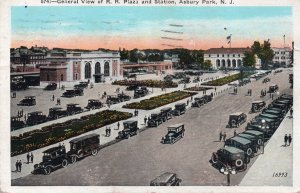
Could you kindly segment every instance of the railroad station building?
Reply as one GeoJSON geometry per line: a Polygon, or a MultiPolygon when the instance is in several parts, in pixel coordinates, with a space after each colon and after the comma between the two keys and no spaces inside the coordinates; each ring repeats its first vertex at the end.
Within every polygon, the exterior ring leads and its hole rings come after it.
{"type": "Polygon", "coordinates": [[[107,78],[117,78],[121,76],[120,61],[120,56],[119,52],[105,52],[97,51],[85,52],[81,52],[58,50],[53,50],[48,53],[46,59],[48,63],[47,66],[40,66],[40,72],[41,82],[66,82],[88,81],[96,83],[103,82],[107,78]]]}

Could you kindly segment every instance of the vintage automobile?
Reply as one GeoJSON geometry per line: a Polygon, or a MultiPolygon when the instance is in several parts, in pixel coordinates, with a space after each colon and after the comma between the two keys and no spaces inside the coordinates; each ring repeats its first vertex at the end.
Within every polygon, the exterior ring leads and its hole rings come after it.
{"type": "Polygon", "coordinates": [[[247,130],[245,131],[258,131],[263,133],[264,134],[264,138],[267,139],[268,139],[273,135],[274,131],[275,130],[270,129],[268,125],[264,126],[264,128],[261,124],[255,123],[247,123],[247,125],[245,129],[247,130]]]}
{"type": "Polygon", "coordinates": [[[141,87],[135,90],[134,91],[134,98],[138,98],[146,96],[149,92],[147,88],[148,87],[141,87]]]}
{"type": "Polygon", "coordinates": [[[14,81],[16,82],[11,82],[11,91],[24,90],[25,90],[29,87],[27,83],[24,81],[14,81]]]}
{"type": "Polygon", "coordinates": [[[276,108],[281,109],[284,114],[286,114],[287,113],[289,108],[288,109],[288,104],[279,103],[275,101],[275,102],[272,103],[268,105],[268,108],[276,108]]]}
{"type": "Polygon", "coordinates": [[[19,129],[24,127],[25,126],[24,121],[23,121],[19,118],[21,117],[13,116],[11,118],[11,131],[19,129]]]}
{"type": "Polygon", "coordinates": [[[262,101],[254,101],[253,100],[251,109],[250,113],[255,113],[261,111],[261,109],[265,108],[266,104],[266,102],[262,101]]]}
{"type": "Polygon", "coordinates": [[[263,79],[262,83],[265,83],[270,82],[270,78],[268,77],[267,77],[263,79]]]}
{"type": "Polygon", "coordinates": [[[57,88],[57,84],[55,83],[50,83],[43,89],[46,90],[56,90],[57,88]]]}
{"type": "Polygon", "coordinates": [[[246,122],[247,118],[247,115],[246,114],[241,112],[237,112],[237,113],[230,114],[229,117],[228,125],[231,129],[233,127],[238,127],[245,122],[246,122]]]}
{"type": "Polygon", "coordinates": [[[124,129],[123,130],[118,132],[118,137],[117,135],[116,139],[123,139],[127,138],[127,139],[134,135],[138,135],[137,134],[139,130],[138,126],[138,122],[134,120],[130,120],[132,121],[124,121],[123,124],[124,129]]]}
{"type": "Polygon", "coordinates": [[[288,109],[292,107],[293,105],[293,101],[292,100],[280,99],[275,99],[277,100],[273,101],[273,103],[276,102],[274,103],[286,104],[288,109]]]}
{"type": "Polygon", "coordinates": [[[168,132],[163,138],[162,136],[162,140],[161,143],[166,144],[172,144],[179,140],[179,139],[183,138],[185,130],[184,126],[185,125],[181,123],[179,124],[172,125],[168,127],[168,132]]]}
{"type": "Polygon", "coordinates": [[[171,75],[167,75],[164,77],[164,81],[172,82],[171,81],[173,80],[173,76],[171,75]]]}
{"type": "Polygon", "coordinates": [[[126,101],[128,101],[132,98],[130,96],[123,93],[124,94],[121,93],[117,95],[121,102],[126,101]]]}
{"type": "Polygon", "coordinates": [[[43,154],[42,162],[39,163],[34,165],[34,169],[32,172],[33,174],[42,173],[46,175],[49,175],[51,172],[60,167],[65,167],[67,166],[69,162],[69,158],[66,152],[65,146],[64,146],[58,145],[60,146],[50,148],[44,151],[43,154]]]}
{"type": "Polygon", "coordinates": [[[67,104],[67,108],[66,110],[68,115],[72,115],[83,112],[83,109],[82,108],[77,105],[79,104],[69,103],[71,104],[67,104]]]}
{"type": "Polygon", "coordinates": [[[89,99],[88,102],[87,106],[83,108],[85,108],[89,110],[99,109],[99,108],[103,107],[103,106],[102,102],[96,99],[89,99]]]}
{"type": "Polygon", "coordinates": [[[26,125],[28,126],[32,126],[38,124],[43,123],[47,121],[48,121],[47,117],[46,115],[42,115],[44,114],[40,111],[36,111],[34,112],[28,113],[27,116],[26,125]]]}
{"type": "Polygon", "coordinates": [[[200,77],[198,76],[193,79],[193,83],[196,83],[200,81],[200,77]]]}
{"type": "Polygon", "coordinates": [[[266,108],[268,110],[277,111],[281,113],[282,115],[283,113],[283,117],[287,112],[287,111],[283,109],[274,107],[270,107],[266,108]]]}
{"type": "Polygon", "coordinates": [[[262,118],[262,119],[266,118],[273,119],[278,119],[276,120],[280,121],[284,118],[281,116],[276,115],[267,113],[262,113],[258,116],[262,118]]]}
{"type": "Polygon", "coordinates": [[[269,109],[265,109],[261,112],[264,113],[275,115],[279,117],[284,117],[285,114],[279,109],[280,110],[275,110],[271,108],[269,109]]]}
{"type": "Polygon", "coordinates": [[[79,82],[79,84],[74,85],[74,89],[81,89],[82,90],[88,87],[88,82],[79,82]]]}
{"type": "Polygon", "coordinates": [[[57,118],[68,116],[67,110],[64,110],[60,107],[54,107],[49,109],[48,119],[50,120],[59,119],[57,118]]]}
{"type": "Polygon", "coordinates": [[[77,162],[78,160],[90,155],[91,155],[95,156],[98,152],[100,148],[100,135],[98,134],[90,134],[80,137],[76,138],[70,141],[70,150],[67,154],[70,159],[70,162],[73,163],[77,162]]]}
{"type": "Polygon", "coordinates": [[[163,119],[164,123],[167,119],[168,120],[172,118],[173,111],[171,107],[165,107],[161,109],[161,115],[163,119]]]}
{"type": "Polygon", "coordinates": [[[147,123],[148,123],[148,127],[156,127],[161,124],[163,123],[163,118],[160,112],[158,114],[158,112],[156,113],[152,113],[150,117],[150,118],[147,123]]]}
{"type": "Polygon", "coordinates": [[[288,95],[284,94],[280,96],[279,99],[282,99],[289,100],[293,101],[293,95],[288,95]]]}
{"type": "Polygon", "coordinates": [[[281,121],[277,119],[273,119],[264,117],[263,118],[259,116],[257,116],[253,118],[250,123],[252,123],[254,125],[261,125],[263,119],[265,121],[267,126],[268,126],[268,130],[272,131],[270,132],[272,133],[276,132],[275,131],[278,127],[281,121]]]}
{"type": "Polygon", "coordinates": [[[242,86],[243,86],[249,83],[251,83],[251,82],[250,78],[244,78],[239,80],[239,84],[237,85],[242,86]]]}
{"type": "Polygon", "coordinates": [[[269,86],[269,91],[267,92],[272,93],[276,93],[274,92],[278,91],[279,88],[277,84],[273,84],[269,86]]]}
{"type": "Polygon", "coordinates": [[[262,144],[263,146],[263,144],[266,139],[264,139],[264,133],[260,131],[254,130],[247,130],[243,132],[243,134],[247,134],[250,135],[255,136],[257,140],[257,144],[261,146],[262,144]]]}
{"type": "Polygon", "coordinates": [[[201,97],[195,97],[194,100],[191,105],[193,107],[200,107],[206,103],[206,102],[205,98],[201,97]]]}
{"type": "Polygon", "coordinates": [[[213,98],[213,97],[212,93],[211,95],[203,95],[202,98],[204,98],[205,102],[206,103],[211,102],[213,98]]]}
{"type": "Polygon", "coordinates": [[[260,146],[261,144],[262,146],[262,139],[260,139],[255,136],[249,134],[243,133],[241,133],[237,135],[239,137],[250,140],[252,142],[253,148],[255,153],[259,151],[258,150],[260,146]]]}
{"type": "Polygon", "coordinates": [[[127,85],[126,90],[135,90],[139,88],[139,85],[137,84],[132,84],[128,86],[127,85]]]}
{"type": "Polygon", "coordinates": [[[229,167],[228,166],[237,171],[245,170],[247,167],[247,163],[251,162],[249,156],[246,156],[243,150],[230,146],[225,146],[212,154],[211,161],[214,164],[219,166],[219,168],[225,167],[229,167]]]}
{"type": "Polygon", "coordinates": [[[83,96],[84,94],[83,90],[81,89],[75,89],[73,90],[66,90],[62,95],[62,97],[66,97],[69,98],[77,96],[83,96]]]}
{"type": "Polygon", "coordinates": [[[20,101],[17,105],[20,106],[32,106],[36,105],[36,97],[34,96],[25,96],[25,98],[20,101]]]}
{"type": "Polygon", "coordinates": [[[106,103],[112,105],[112,104],[116,104],[121,102],[121,99],[116,95],[108,95],[107,98],[106,103]]]}
{"type": "Polygon", "coordinates": [[[175,108],[173,112],[173,115],[178,116],[179,116],[185,113],[186,109],[186,104],[184,103],[177,103],[176,105],[175,103],[175,108]]]}
{"type": "Polygon", "coordinates": [[[161,175],[157,177],[153,180],[150,182],[150,186],[180,186],[180,184],[182,180],[177,177],[177,174],[168,172],[166,172],[161,175]]]}
{"type": "Polygon", "coordinates": [[[240,149],[244,151],[246,155],[246,156],[253,157],[255,152],[257,152],[256,145],[254,142],[244,138],[237,136],[230,138],[225,141],[225,146],[232,146],[240,149]]]}

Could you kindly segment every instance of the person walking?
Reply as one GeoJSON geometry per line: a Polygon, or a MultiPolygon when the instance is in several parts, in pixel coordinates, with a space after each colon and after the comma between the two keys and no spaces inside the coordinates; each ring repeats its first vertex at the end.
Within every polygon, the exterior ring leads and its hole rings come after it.
{"type": "Polygon", "coordinates": [[[147,122],[147,116],[145,114],[144,121],[145,126],[147,122]]]}
{"type": "Polygon", "coordinates": [[[250,89],[250,96],[252,96],[252,89],[250,89]]]}
{"type": "Polygon", "coordinates": [[[20,159],[19,164],[19,172],[21,172],[22,168],[22,161],[20,159]]]}
{"type": "Polygon", "coordinates": [[[24,117],[25,123],[26,121],[26,115],[25,113],[24,117]]]}
{"type": "Polygon", "coordinates": [[[224,132],[223,136],[223,140],[225,143],[226,137],[226,132],[224,132]]]}
{"type": "Polygon", "coordinates": [[[273,97],[271,97],[273,101],[274,95],[275,94],[270,95],[273,97]]]}
{"type": "Polygon", "coordinates": [[[290,111],[290,117],[293,117],[293,108],[291,108],[290,111]]]}
{"type": "Polygon", "coordinates": [[[283,146],[287,146],[288,138],[287,134],[285,134],[284,139],[284,143],[285,145],[283,146]]]}
{"type": "Polygon", "coordinates": [[[105,136],[108,137],[108,127],[106,126],[105,132],[106,132],[105,136]]]}
{"type": "Polygon", "coordinates": [[[19,160],[17,160],[15,164],[16,170],[14,171],[18,172],[19,170],[19,160]]]}
{"type": "Polygon", "coordinates": [[[117,126],[117,127],[119,131],[120,124],[118,121],[117,126]]]}
{"type": "Polygon", "coordinates": [[[234,136],[238,135],[237,134],[236,130],[234,130],[234,136]]]}
{"type": "Polygon", "coordinates": [[[27,164],[29,164],[30,156],[29,152],[28,151],[27,158],[27,164]]]}
{"type": "Polygon", "coordinates": [[[288,140],[288,145],[289,147],[292,141],[291,133],[290,135],[289,133],[288,140]]]}
{"type": "Polygon", "coordinates": [[[111,129],[112,128],[108,127],[108,134],[110,137],[111,133],[111,129]]]}
{"type": "Polygon", "coordinates": [[[32,151],[30,157],[31,161],[30,159],[31,163],[33,163],[33,159],[34,157],[32,151]]]}
{"type": "Polygon", "coordinates": [[[53,94],[52,99],[53,102],[55,98],[55,97],[53,94]]]}
{"type": "Polygon", "coordinates": [[[219,141],[221,141],[223,136],[222,131],[219,133],[219,141]]]}

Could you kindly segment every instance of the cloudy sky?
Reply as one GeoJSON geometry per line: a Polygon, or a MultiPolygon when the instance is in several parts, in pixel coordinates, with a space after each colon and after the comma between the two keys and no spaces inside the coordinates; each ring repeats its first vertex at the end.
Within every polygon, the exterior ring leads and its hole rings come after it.
{"type": "Polygon", "coordinates": [[[150,48],[172,48],[169,46],[175,46],[193,49],[206,49],[214,47],[228,46],[226,37],[232,34],[232,47],[245,47],[249,46],[256,40],[262,41],[270,39],[272,46],[280,47],[283,46],[283,35],[286,35],[286,45],[290,45],[293,40],[292,33],[292,7],[133,7],[129,6],[125,7],[69,7],[58,7],[52,6],[42,7],[38,6],[32,7],[16,6],[11,9],[11,31],[12,35],[11,46],[16,47],[23,45],[30,47],[33,45],[53,47],[93,49],[101,48],[118,49],[119,47],[129,49],[137,48],[141,49],[150,48]],[[178,33],[171,33],[165,31],[180,32],[178,33]],[[172,39],[160,38],[165,37],[172,39]]]}

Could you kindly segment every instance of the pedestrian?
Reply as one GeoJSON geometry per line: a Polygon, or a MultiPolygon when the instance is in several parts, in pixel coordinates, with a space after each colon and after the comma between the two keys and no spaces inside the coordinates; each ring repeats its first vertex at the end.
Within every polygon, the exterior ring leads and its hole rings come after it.
{"type": "Polygon", "coordinates": [[[288,137],[288,141],[289,145],[288,143],[289,147],[292,141],[292,138],[290,133],[288,137]]]}
{"type": "Polygon", "coordinates": [[[17,114],[17,116],[20,117],[20,113],[18,109],[17,114]]]}
{"type": "Polygon", "coordinates": [[[223,136],[223,140],[225,143],[226,137],[226,132],[224,132],[223,136]]]}
{"type": "Polygon", "coordinates": [[[193,95],[191,95],[191,102],[193,99],[193,95]]]}
{"type": "Polygon", "coordinates": [[[21,172],[22,168],[22,161],[20,159],[19,164],[19,172],[21,172]]]}
{"type": "Polygon", "coordinates": [[[293,115],[293,108],[291,108],[290,111],[290,117],[294,116],[293,115]]]}
{"type": "Polygon", "coordinates": [[[105,136],[108,137],[108,127],[106,126],[105,132],[106,132],[105,136]]]}
{"type": "Polygon", "coordinates": [[[234,130],[234,136],[238,135],[237,134],[236,130],[234,130]]]}
{"type": "Polygon", "coordinates": [[[215,88],[215,93],[216,91],[216,86],[215,88]]]}
{"type": "Polygon", "coordinates": [[[28,151],[27,158],[27,164],[29,164],[30,156],[29,152],[28,151]]]}
{"type": "Polygon", "coordinates": [[[108,136],[112,135],[111,134],[111,129],[112,128],[108,127],[108,136]]]}
{"type": "Polygon", "coordinates": [[[252,89],[250,89],[250,96],[252,96],[252,89]]]}
{"type": "Polygon", "coordinates": [[[59,103],[59,98],[57,98],[57,104],[56,105],[60,104],[59,103]]]}
{"type": "Polygon", "coordinates": [[[267,93],[266,89],[265,88],[264,95],[265,97],[267,93]]]}
{"type": "Polygon", "coordinates": [[[24,117],[25,123],[26,121],[26,115],[25,113],[24,117]]]}
{"type": "Polygon", "coordinates": [[[284,138],[284,142],[285,146],[287,146],[288,138],[287,134],[285,134],[284,138]]]}
{"type": "Polygon", "coordinates": [[[187,107],[189,104],[189,98],[187,101],[187,107]]]}
{"type": "Polygon", "coordinates": [[[272,101],[274,97],[274,94],[270,95],[272,96],[272,101]]]}
{"type": "Polygon", "coordinates": [[[144,121],[145,126],[147,122],[147,116],[145,114],[144,121]]]}
{"type": "Polygon", "coordinates": [[[21,109],[21,116],[23,116],[23,109],[21,109]]]}
{"type": "Polygon", "coordinates": [[[16,170],[14,171],[18,172],[19,170],[19,160],[17,160],[15,164],[16,170]]]}
{"type": "Polygon", "coordinates": [[[34,157],[32,151],[30,156],[31,160],[31,163],[33,163],[33,159],[34,157]]]}
{"type": "Polygon", "coordinates": [[[137,109],[136,112],[136,116],[138,116],[139,111],[137,109]]]}
{"type": "Polygon", "coordinates": [[[269,96],[270,94],[270,99],[272,97],[272,93],[270,92],[269,96]]]}
{"type": "Polygon", "coordinates": [[[61,105],[61,101],[59,97],[58,100],[58,105],[61,105]]]}
{"type": "Polygon", "coordinates": [[[262,89],[261,91],[261,96],[265,95],[264,94],[264,91],[262,89]]]}
{"type": "Polygon", "coordinates": [[[53,102],[55,98],[55,97],[53,94],[52,99],[53,102]]]}
{"type": "Polygon", "coordinates": [[[219,141],[221,141],[223,136],[222,131],[219,133],[219,141]]]}
{"type": "Polygon", "coordinates": [[[117,124],[118,130],[119,130],[120,125],[119,121],[117,124]]]}

